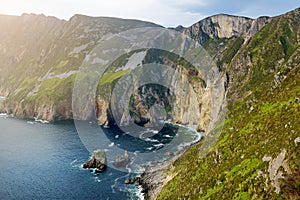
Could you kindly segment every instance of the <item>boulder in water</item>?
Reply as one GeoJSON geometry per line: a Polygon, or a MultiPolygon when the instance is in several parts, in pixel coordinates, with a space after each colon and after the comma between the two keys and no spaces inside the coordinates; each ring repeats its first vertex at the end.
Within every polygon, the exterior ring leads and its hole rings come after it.
{"type": "Polygon", "coordinates": [[[83,164],[83,168],[87,169],[85,168],[91,169],[91,168],[95,169],[97,173],[103,172],[106,168],[106,163],[107,165],[106,159],[106,155],[104,151],[102,150],[97,150],[93,152],[93,155],[90,160],[83,164]]]}

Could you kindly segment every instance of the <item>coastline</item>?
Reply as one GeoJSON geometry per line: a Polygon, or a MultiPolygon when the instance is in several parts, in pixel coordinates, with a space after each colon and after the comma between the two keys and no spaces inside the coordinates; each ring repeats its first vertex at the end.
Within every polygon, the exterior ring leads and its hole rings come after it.
{"type": "Polygon", "coordinates": [[[170,122],[166,122],[174,125],[179,126],[190,129],[194,131],[199,134],[199,138],[195,141],[190,143],[189,146],[180,151],[173,157],[167,160],[165,160],[161,162],[154,163],[149,166],[146,166],[144,172],[140,173],[136,178],[137,179],[133,182],[136,184],[136,188],[140,191],[138,192],[143,195],[143,199],[148,200],[152,200],[156,199],[163,187],[172,179],[173,179],[176,174],[171,175],[167,175],[164,171],[165,171],[172,167],[172,164],[178,159],[189,149],[196,144],[200,142],[203,136],[203,135],[198,132],[197,131],[197,130],[191,127],[182,125],[183,124],[178,124],[170,122]]]}
{"type": "MultiPolygon", "coordinates": [[[[195,140],[191,142],[186,144],[182,150],[178,151],[176,155],[171,158],[159,162],[151,163],[150,165],[144,166],[144,171],[137,175],[138,179],[135,180],[136,188],[138,192],[136,192],[137,197],[142,199],[149,200],[156,199],[162,189],[176,174],[171,176],[166,174],[164,171],[168,170],[176,160],[182,156],[186,151],[196,144],[200,142],[204,135],[197,131],[195,127],[188,126],[167,121],[165,123],[183,128],[188,129],[198,134],[198,136],[195,140]]],[[[54,123],[44,120],[35,118],[33,119],[28,119],[34,122],[38,122],[43,124],[54,123]]],[[[0,115],[13,117],[15,116],[5,113],[1,113],[0,115]]],[[[25,120],[27,119],[22,119],[25,120]]],[[[64,121],[66,120],[61,120],[64,121]]]]}

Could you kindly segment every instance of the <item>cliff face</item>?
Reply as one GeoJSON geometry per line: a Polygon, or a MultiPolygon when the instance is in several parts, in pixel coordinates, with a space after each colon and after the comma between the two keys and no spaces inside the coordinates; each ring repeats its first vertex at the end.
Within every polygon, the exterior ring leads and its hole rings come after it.
{"type": "Polygon", "coordinates": [[[0,37],[0,95],[7,96],[5,103],[0,108],[2,112],[7,112],[21,118],[40,118],[51,121],[54,120],[71,119],[72,115],[72,90],[77,71],[86,56],[97,44],[100,39],[105,35],[109,33],[116,33],[134,28],[145,27],[155,27],[159,26],[152,23],[135,20],[126,20],[114,18],[104,18],[106,17],[94,18],[80,15],[76,15],[68,21],[60,20],[53,17],[48,17],[41,15],[25,14],[19,17],[0,15],[0,22],[1,30],[0,37]]]}
{"type": "MultiPolygon", "coordinates": [[[[98,119],[101,124],[113,124],[117,120],[119,125],[123,126],[133,123],[139,124],[145,126],[153,126],[156,121],[161,120],[166,120],[186,125],[194,126],[195,128],[207,130],[210,119],[203,116],[206,114],[210,115],[211,107],[206,108],[206,112],[201,106],[204,98],[203,94],[211,91],[204,91],[205,86],[200,73],[190,75],[196,70],[188,69],[183,65],[178,65],[174,63],[173,67],[162,71],[158,70],[156,74],[151,73],[153,80],[159,81],[164,80],[170,84],[172,88],[167,88],[160,85],[150,84],[139,87],[137,86],[142,84],[137,81],[132,82],[131,77],[124,76],[117,85],[122,86],[120,94],[122,96],[112,97],[112,89],[116,84],[113,82],[102,85],[98,88],[97,107],[97,115],[98,119]],[[128,112],[124,111],[122,105],[127,104],[126,100],[131,99],[128,112]],[[134,94],[123,92],[133,86],[134,94]],[[103,91],[107,91],[108,88],[109,97],[105,99],[104,97],[103,91]],[[158,119],[153,119],[154,116],[161,117],[158,119]],[[153,106],[158,106],[156,111],[153,106]],[[164,74],[168,74],[168,77],[164,77],[164,74]],[[160,115],[162,111],[166,113],[161,115],[160,115]],[[111,116],[113,112],[115,116],[111,116]]],[[[142,81],[144,76],[148,76],[147,70],[143,70],[142,74],[138,73],[142,81]]],[[[207,98],[207,102],[211,102],[211,99],[207,98]]]]}
{"type": "Polygon", "coordinates": [[[198,130],[203,130],[207,132],[213,128],[213,125],[217,119],[226,101],[225,97],[226,89],[226,79],[223,72],[222,74],[215,65],[205,74],[205,81],[203,74],[187,61],[182,61],[176,54],[158,49],[149,49],[129,55],[125,58],[122,56],[120,60],[115,61],[111,66],[107,68],[99,82],[97,91],[96,114],[101,125],[111,125],[116,123],[120,126],[135,125],[155,127],[158,121],[165,120],[193,127],[198,130]],[[144,54],[139,60],[135,59],[135,62],[144,64],[141,66],[135,66],[129,69],[126,67],[137,54],[144,54]]]}
{"type": "MultiPolygon", "coordinates": [[[[126,20],[111,18],[94,18],[80,15],[76,15],[67,21],[41,15],[24,15],[20,17],[0,16],[0,24],[6,31],[1,32],[0,48],[1,52],[0,56],[3,61],[0,67],[0,94],[8,97],[4,105],[0,107],[1,111],[11,113],[20,118],[39,118],[51,121],[72,118],[72,90],[77,71],[85,57],[98,43],[101,37],[109,33],[115,33],[134,28],[152,26],[158,26],[151,23],[134,20],[126,20]],[[10,24],[18,24],[11,27],[10,24]]],[[[218,39],[242,37],[246,38],[258,31],[270,19],[265,17],[255,20],[246,18],[224,15],[217,15],[202,20],[189,28],[185,29],[185,33],[203,43],[212,39],[218,39]]],[[[185,96],[183,90],[177,90],[175,95],[182,98],[176,98],[172,104],[173,114],[167,119],[179,123],[193,125],[200,129],[208,130],[209,120],[215,118],[210,116],[212,103],[211,91],[207,91],[195,85],[185,89],[189,93],[185,96]]],[[[98,94],[96,111],[98,120],[102,124],[106,124],[113,120],[108,99],[98,94]]],[[[94,115],[84,116],[86,112],[83,108],[80,119],[86,120],[94,115]]],[[[123,121],[126,125],[131,117],[124,113],[123,121]]],[[[188,79],[189,73],[181,70],[178,74],[183,72],[183,79],[188,79]]],[[[176,89],[186,87],[175,81],[176,89]]],[[[221,90],[221,95],[225,97],[225,87],[221,90]]],[[[140,118],[142,112],[146,113],[145,108],[141,107],[140,118]]],[[[219,74],[218,69],[213,72],[219,74]]],[[[213,77],[210,83],[214,82],[213,77]]],[[[214,113],[218,113],[217,109],[214,113]]]]}
{"type": "Polygon", "coordinates": [[[228,15],[220,14],[222,15],[217,15],[206,18],[202,20],[187,28],[184,32],[188,35],[198,40],[202,44],[210,39],[217,38],[224,38],[239,37],[248,38],[252,36],[268,23],[271,19],[268,17],[261,17],[257,19],[253,19],[228,15]]]}
{"type": "MultiPolygon", "coordinates": [[[[264,17],[253,19],[224,15],[218,15],[206,18],[186,29],[182,27],[177,28],[201,43],[216,61],[218,67],[209,71],[205,84],[201,74],[196,74],[184,64],[170,61],[175,72],[182,75],[180,81],[173,76],[168,77],[176,88],[174,96],[166,89],[151,85],[134,88],[138,91],[132,95],[129,111],[119,113],[120,122],[125,125],[133,122],[144,125],[155,119],[149,119],[149,112],[156,112],[148,108],[153,101],[165,109],[164,119],[184,124],[194,125],[199,129],[210,130],[214,128],[211,122],[217,119],[219,113],[224,107],[224,100],[226,91],[229,111],[219,140],[205,158],[199,157],[201,153],[201,143],[187,151],[169,170],[168,176],[173,178],[164,188],[158,198],[165,199],[189,198],[194,199],[223,199],[244,198],[279,199],[284,198],[299,199],[299,151],[298,140],[299,136],[300,52],[299,48],[300,42],[300,11],[298,9],[284,15],[272,18],[264,17]],[[217,79],[221,81],[218,88],[211,87],[217,79]]],[[[78,68],[86,57],[105,34],[115,33],[134,28],[150,26],[156,28],[155,24],[133,20],[126,20],[111,18],[94,18],[77,15],[66,21],[40,15],[24,15],[20,17],[0,16],[0,87],[0,96],[7,96],[5,103],[0,106],[0,112],[8,112],[22,118],[31,118],[35,117],[47,120],[56,120],[72,118],[72,90],[78,68]]],[[[112,71],[106,76],[106,81],[100,82],[97,92],[96,107],[97,118],[101,124],[114,123],[112,106],[118,106],[121,99],[113,99],[111,95],[116,78],[125,77],[127,72],[112,71]]],[[[83,113],[80,119],[89,119],[83,113]]]]}

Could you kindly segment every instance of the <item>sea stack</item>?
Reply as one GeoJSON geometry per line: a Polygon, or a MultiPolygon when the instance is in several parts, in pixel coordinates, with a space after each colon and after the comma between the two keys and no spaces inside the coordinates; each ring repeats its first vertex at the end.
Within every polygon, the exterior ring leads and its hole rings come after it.
{"type": "Polygon", "coordinates": [[[113,164],[114,166],[119,168],[122,167],[126,167],[126,165],[130,163],[130,160],[129,155],[127,150],[125,150],[124,155],[125,156],[122,156],[118,155],[115,162],[113,164]]]}
{"type": "Polygon", "coordinates": [[[106,168],[107,163],[106,159],[106,155],[104,151],[102,150],[98,150],[94,151],[92,156],[90,160],[83,164],[83,168],[94,169],[95,169],[97,173],[103,172],[106,168]]]}

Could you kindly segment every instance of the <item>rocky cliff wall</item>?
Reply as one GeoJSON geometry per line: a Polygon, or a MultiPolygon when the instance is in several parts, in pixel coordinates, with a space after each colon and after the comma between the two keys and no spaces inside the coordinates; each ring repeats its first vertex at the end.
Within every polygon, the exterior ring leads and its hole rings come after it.
{"type": "MultiPolygon", "coordinates": [[[[0,41],[1,52],[0,56],[3,60],[3,64],[0,68],[1,72],[0,79],[3,95],[9,96],[0,111],[11,113],[20,118],[41,118],[48,121],[72,118],[72,98],[71,94],[76,72],[86,55],[94,48],[101,37],[108,33],[114,33],[133,28],[158,25],[134,20],[124,20],[112,18],[94,18],[80,15],[76,15],[67,21],[41,15],[25,15],[21,17],[1,16],[0,22],[7,31],[1,33],[4,39],[0,41]],[[9,27],[8,23],[17,23],[24,33],[20,34],[20,29],[9,27]],[[4,66],[11,66],[10,69],[4,66]],[[13,37],[8,36],[13,33],[13,37]]],[[[225,74],[220,73],[220,69],[211,69],[206,89],[196,81],[190,81],[191,74],[183,69],[176,69],[178,74],[182,74],[182,82],[173,81],[173,87],[180,88],[174,92],[176,97],[171,105],[173,113],[169,115],[168,120],[188,125],[193,125],[199,129],[210,130],[209,121],[217,118],[225,96],[225,74]],[[222,84],[218,84],[218,88],[215,88],[215,80],[222,80],[222,84]],[[191,84],[183,85],[188,79],[191,84]]],[[[224,15],[216,15],[203,20],[186,29],[185,33],[203,43],[215,38],[249,37],[260,29],[269,21],[268,17],[253,19],[224,15]]],[[[97,105],[96,112],[98,120],[102,124],[108,123],[112,118],[109,101],[100,94],[96,99],[97,105]]],[[[124,113],[122,122],[126,124],[131,117],[124,113]]],[[[145,108],[141,106],[139,113],[143,113],[145,108]]],[[[87,116],[82,115],[82,119],[87,120],[87,116]]]]}
{"type": "Polygon", "coordinates": [[[6,102],[0,107],[1,112],[7,112],[21,118],[40,118],[49,121],[72,118],[72,90],[76,72],[88,53],[96,46],[98,41],[105,35],[109,33],[116,33],[134,28],[145,27],[157,27],[158,25],[152,23],[135,20],[128,20],[104,17],[95,18],[81,15],[75,15],[68,21],[58,19],[54,17],[47,17],[43,15],[25,14],[21,16],[10,16],[0,15],[0,24],[1,28],[0,37],[0,95],[7,96],[6,102]]]}
{"type": "Polygon", "coordinates": [[[261,17],[257,19],[252,19],[244,17],[234,16],[222,14],[220,15],[215,15],[204,19],[187,28],[184,32],[188,35],[198,40],[202,44],[210,39],[217,38],[228,38],[237,37],[250,38],[270,21],[270,17],[261,17]]]}

